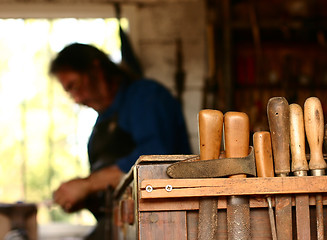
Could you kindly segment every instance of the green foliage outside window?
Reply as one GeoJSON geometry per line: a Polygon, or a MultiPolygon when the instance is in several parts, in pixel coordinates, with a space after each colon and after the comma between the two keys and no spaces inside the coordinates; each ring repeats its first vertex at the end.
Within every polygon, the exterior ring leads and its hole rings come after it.
{"type": "MultiPolygon", "coordinates": [[[[93,110],[74,104],[57,81],[49,77],[48,72],[49,63],[56,53],[68,44],[75,42],[92,43],[112,56],[114,61],[119,61],[120,53],[120,42],[118,34],[118,22],[114,19],[57,19],[53,20],[39,19],[7,19],[0,21],[0,141],[0,202],[13,203],[19,201],[39,203],[38,219],[40,224],[55,221],[67,221],[78,224],[87,224],[95,222],[93,217],[84,211],[73,215],[69,215],[62,212],[59,207],[49,207],[48,204],[52,197],[52,192],[58,187],[60,183],[75,177],[85,177],[88,173],[87,146],[87,140],[97,115],[93,110]]],[[[122,24],[127,28],[127,21],[123,19],[122,24]]]]}

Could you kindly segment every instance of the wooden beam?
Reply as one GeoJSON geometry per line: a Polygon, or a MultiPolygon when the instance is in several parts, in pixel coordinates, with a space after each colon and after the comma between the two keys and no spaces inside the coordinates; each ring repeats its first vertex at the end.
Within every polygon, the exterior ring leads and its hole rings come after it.
{"type": "MultiPolygon", "coordinates": [[[[139,207],[138,209],[140,212],[145,211],[181,211],[179,210],[195,211],[199,210],[199,198],[171,198],[167,199],[139,199],[139,207]]],[[[266,197],[262,197],[250,196],[250,208],[267,208],[268,206],[266,199],[266,197]]],[[[219,197],[218,204],[218,209],[226,209],[227,205],[226,201],[226,197],[219,197]]],[[[310,206],[315,206],[316,202],[315,201],[315,196],[313,195],[309,197],[310,206]]],[[[327,196],[323,196],[323,205],[327,205],[327,196]]],[[[293,197],[292,202],[292,206],[295,206],[295,200],[293,197]]],[[[275,202],[273,197],[273,206],[275,206],[275,202]]]]}
{"type": "Polygon", "coordinates": [[[141,189],[141,199],[170,198],[204,197],[205,196],[220,196],[243,195],[261,195],[284,194],[315,193],[323,193],[327,191],[327,176],[309,176],[305,177],[269,178],[223,178],[201,179],[157,179],[143,180],[140,187],[141,189]],[[168,192],[165,188],[169,185],[171,186],[168,192]],[[152,191],[148,190],[151,185],[152,191]]]}

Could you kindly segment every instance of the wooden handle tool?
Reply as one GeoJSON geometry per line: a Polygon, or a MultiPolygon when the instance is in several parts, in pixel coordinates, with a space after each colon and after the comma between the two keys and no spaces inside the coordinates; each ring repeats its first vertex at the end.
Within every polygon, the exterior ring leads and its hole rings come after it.
{"type": "Polygon", "coordinates": [[[206,109],[199,112],[199,126],[200,148],[200,159],[205,160],[218,159],[220,153],[220,149],[222,137],[223,121],[223,115],[221,111],[215,110],[206,109]]]}
{"type": "MultiPolygon", "coordinates": [[[[272,154],[271,139],[270,133],[267,131],[260,131],[262,132],[258,132],[254,133],[253,138],[253,142],[255,154],[257,173],[258,177],[274,177],[274,171],[272,154]]],[[[267,198],[270,223],[272,235],[272,240],[277,240],[277,235],[275,221],[274,214],[272,206],[272,200],[270,196],[267,197],[267,198]]]]}
{"type": "MultiPolygon", "coordinates": [[[[308,164],[305,153],[305,140],[304,125],[303,112],[301,106],[297,104],[292,104],[289,106],[290,112],[290,142],[291,146],[292,166],[292,171],[295,176],[307,176],[307,172],[309,169],[308,164]]],[[[309,200],[309,196],[306,194],[298,194],[295,196],[296,206],[296,219],[297,239],[306,239],[310,240],[310,221],[309,200]]]]}
{"type": "MultiPolygon", "coordinates": [[[[200,160],[205,160],[218,159],[220,153],[220,149],[222,137],[223,121],[223,115],[220,111],[207,109],[207,110],[201,110],[198,117],[199,123],[200,153],[200,160]]],[[[198,236],[198,240],[212,240],[216,239],[217,224],[218,198],[206,197],[208,198],[200,198],[199,213],[198,236]]]]}
{"type": "MultiPolygon", "coordinates": [[[[225,151],[227,158],[236,157],[244,157],[248,155],[249,151],[249,120],[248,116],[244,113],[236,112],[227,112],[224,117],[225,151]]],[[[250,216],[249,200],[247,196],[232,196],[227,198],[227,217],[228,239],[231,240],[237,240],[241,239],[246,240],[251,239],[250,216]]],[[[235,175],[230,177],[246,177],[246,175],[235,175]]]]}
{"type": "Polygon", "coordinates": [[[283,97],[274,97],[269,100],[267,105],[267,109],[268,119],[271,136],[275,169],[275,173],[280,177],[284,177],[289,175],[290,171],[290,163],[289,144],[290,136],[289,125],[290,127],[289,118],[289,106],[287,100],[283,97]]]}
{"type": "MultiPolygon", "coordinates": [[[[325,174],[325,170],[327,165],[324,159],[322,150],[324,134],[324,119],[321,102],[318,98],[314,97],[310,97],[305,101],[304,108],[304,113],[305,129],[307,137],[308,142],[310,147],[310,158],[309,167],[313,176],[321,176],[325,174]]],[[[323,211],[322,196],[321,194],[316,194],[316,204],[317,226],[317,239],[320,240],[324,239],[323,211]]]]}
{"type": "Polygon", "coordinates": [[[262,132],[258,132],[254,133],[253,138],[254,149],[255,151],[256,165],[258,177],[274,177],[274,170],[272,154],[271,139],[270,133],[267,131],[260,131],[262,132]]]}
{"type": "Polygon", "coordinates": [[[322,148],[324,135],[324,118],[321,103],[319,99],[315,97],[311,97],[306,100],[304,106],[305,131],[306,131],[307,138],[310,148],[310,158],[309,167],[312,172],[312,175],[318,176],[319,175],[324,175],[325,170],[327,166],[323,156],[322,148]]]}
{"type": "Polygon", "coordinates": [[[300,176],[306,176],[309,169],[309,168],[305,153],[305,140],[304,125],[303,112],[301,106],[297,104],[292,104],[289,106],[290,110],[290,141],[291,145],[292,163],[292,171],[295,175],[300,176]]]}
{"type": "MultiPolygon", "coordinates": [[[[283,97],[274,97],[269,100],[267,106],[267,112],[269,125],[271,136],[272,143],[275,172],[278,177],[285,177],[289,175],[290,169],[290,156],[289,149],[290,133],[289,106],[287,100],[283,97]]],[[[277,236],[279,240],[287,240],[292,239],[292,207],[291,196],[287,195],[282,195],[280,196],[276,196],[276,204],[275,208],[276,216],[276,220],[277,236]]]]}

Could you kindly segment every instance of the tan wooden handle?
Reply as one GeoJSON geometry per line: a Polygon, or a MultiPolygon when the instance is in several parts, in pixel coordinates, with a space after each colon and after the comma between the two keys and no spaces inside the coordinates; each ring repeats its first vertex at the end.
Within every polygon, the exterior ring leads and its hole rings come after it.
{"type": "MultiPolygon", "coordinates": [[[[227,158],[236,157],[244,157],[248,155],[249,151],[249,118],[247,114],[240,112],[227,112],[224,117],[225,151],[227,158]]],[[[241,177],[245,177],[245,175],[238,175],[241,177]]]]}
{"type": "Polygon", "coordinates": [[[308,171],[309,170],[308,163],[306,159],[305,150],[305,138],[304,125],[303,112],[301,106],[297,104],[292,104],[289,106],[290,112],[290,142],[291,146],[292,166],[292,172],[304,171],[308,171]]]}
{"type": "Polygon", "coordinates": [[[206,109],[199,112],[198,121],[199,119],[199,127],[200,149],[200,159],[203,160],[217,159],[219,156],[222,137],[223,121],[223,115],[221,111],[215,110],[206,109]]]}
{"type": "Polygon", "coordinates": [[[254,133],[253,138],[253,142],[255,154],[256,164],[257,171],[258,177],[274,177],[274,171],[272,154],[271,139],[270,133],[267,131],[262,131],[254,133]]]}
{"type": "Polygon", "coordinates": [[[275,169],[275,173],[279,175],[282,174],[289,174],[290,170],[290,160],[289,147],[290,133],[289,126],[290,128],[289,117],[289,106],[287,100],[283,97],[274,97],[269,100],[267,106],[267,112],[271,137],[273,152],[274,163],[275,169]]]}
{"type": "Polygon", "coordinates": [[[305,129],[307,137],[308,142],[310,147],[310,159],[309,166],[310,170],[325,169],[327,166],[325,161],[323,158],[323,154],[322,149],[324,133],[324,119],[321,102],[318,98],[314,97],[310,97],[305,101],[304,108],[304,113],[305,129]]]}

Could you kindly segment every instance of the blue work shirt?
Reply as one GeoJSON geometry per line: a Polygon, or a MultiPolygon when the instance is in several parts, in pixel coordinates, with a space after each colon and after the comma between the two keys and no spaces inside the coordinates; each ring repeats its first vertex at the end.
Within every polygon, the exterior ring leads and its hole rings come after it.
{"type": "Polygon", "coordinates": [[[179,102],[172,96],[168,90],[158,83],[152,80],[142,79],[131,83],[130,85],[122,86],[118,92],[111,106],[98,116],[94,129],[104,123],[105,127],[98,131],[102,132],[115,127],[120,129],[113,134],[109,134],[107,138],[99,141],[100,145],[106,141],[110,142],[107,147],[102,147],[102,150],[93,150],[97,147],[91,146],[96,135],[94,130],[90,137],[88,147],[91,170],[93,172],[108,166],[116,165],[124,172],[128,172],[140,155],[158,155],[181,154],[190,154],[191,152],[185,122],[179,102]],[[118,151],[122,149],[121,153],[111,153],[118,151]],[[101,151],[105,152],[103,155],[101,151]],[[92,153],[97,152],[97,154],[92,153]]]}

